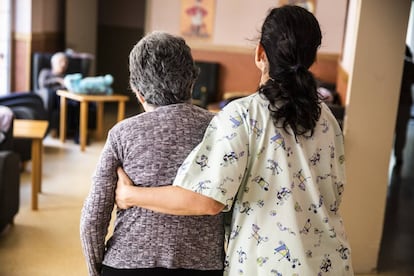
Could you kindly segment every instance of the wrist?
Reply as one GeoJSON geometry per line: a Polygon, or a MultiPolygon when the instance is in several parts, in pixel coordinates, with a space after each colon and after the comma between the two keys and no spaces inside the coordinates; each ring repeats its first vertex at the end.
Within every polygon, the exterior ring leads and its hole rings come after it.
{"type": "Polygon", "coordinates": [[[135,194],[138,193],[139,193],[139,188],[131,185],[132,186],[127,186],[127,196],[125,202],[129,209],[130,208],[136,206],[137,206],[135,198],[135,194]]]}

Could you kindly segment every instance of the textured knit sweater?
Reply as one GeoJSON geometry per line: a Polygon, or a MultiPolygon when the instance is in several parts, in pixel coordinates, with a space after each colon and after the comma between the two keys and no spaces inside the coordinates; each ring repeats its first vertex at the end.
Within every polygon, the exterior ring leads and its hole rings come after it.
{"type": "Polygon", "coordinates": [[[135,206],[126,210],[117,210],[113,234],[105,244],[114,204],[114,194],[117,180],[116,167],[122,166],[135,185],[148,187],[168,185],[172,183],[179,167],[185,158],[201,140],[205,130],[213,115],[205,110],[190,104],[176,104],[158,108],[154,111],[140,114],[121,121],[110,130],[93,177],[92,185],[83,207],[81,217],[81,240],[90,275],[99,275],[102,264],[117,268],[150,268],[155,267],[215,270],[223,268],[223,218],[221,214],[214,216],[176,216],[163,214],[135,206]]]}

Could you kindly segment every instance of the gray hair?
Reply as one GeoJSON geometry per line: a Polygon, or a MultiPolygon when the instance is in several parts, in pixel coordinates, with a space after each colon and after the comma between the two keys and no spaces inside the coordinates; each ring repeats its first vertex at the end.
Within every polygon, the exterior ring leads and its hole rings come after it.
{"type": "Polygon", "coordinates": [[[64,52],[58,52],[54,54],[53,54],[51,58],[51,64],[54,65],[52,64],[56,64],[60,61],[59,60],[63,59],[67,62],[68,62],[68,58],[64,52]]]}
{"type": "Polygon", "coordinates": [[[140,93],[145,99],[150,104],[161,106],[166,105],[185,102],[191,99],[192,90],[199,71],[195,65],[192,57],[190,48],[183,38],[169,34],[165,32],[156,31],[147,35],[136,44],[131,51],[129,57],[130,85],[134,91],[140,93]]]}

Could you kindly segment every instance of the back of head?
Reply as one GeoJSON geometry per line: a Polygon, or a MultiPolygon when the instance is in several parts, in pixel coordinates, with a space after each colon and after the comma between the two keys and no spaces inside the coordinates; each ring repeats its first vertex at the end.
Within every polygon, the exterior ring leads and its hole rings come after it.
{"type": "Polygon", "coordinates": [[[160,106],[178,103],[182,103],[190,100],[193,86],[198,75],[198,70],[195,66],[189,47],[182,38],[163,32],[156,31],[147,35],[136,44],[131,51],[129,56],[130,84],[134,92],[139,92],[149,104],[160,106]]]}
{"type": "Polygon", "coordinates": [[[313,130],[320,115],[321,109],[317,91],[316,82],[312,74],[309,69],[316,59],[317,50],[320,46],[322,37],[320,28],[318,22],[312,13],[301,7],[288,5],[270,10],[262,26],[260,42],[265,51],[269,64],[268,68],[270,80],[260,88],[260,92],[268,98],[271,104],[270,108],[274,122],[277,127],[282,127],[287,131],[288,126],[290,126],[295,135],[301,135],[313,130]]]}

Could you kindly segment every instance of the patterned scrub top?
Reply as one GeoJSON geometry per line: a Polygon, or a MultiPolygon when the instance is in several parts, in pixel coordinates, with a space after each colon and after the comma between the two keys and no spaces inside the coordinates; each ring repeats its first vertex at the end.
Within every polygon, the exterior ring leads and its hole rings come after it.
{"type": "Polygon", "coordinates": [[[226,205],[224,211],[232,210],[230,227],[228,232],[224,275],[245,275],[249,276],[268,275],[353,275],[350,247],[345,234],[343,222],[338,211],[345,182],[343,136],[339,125],[327,106],[322,103],[321,115],[312,137],[306,136],[295,137],[274,126],[268,108],[269,102],[257,92],[252,95],[232,102],[214,117],[206,131],[203,141],[192,151],[180,168],[175,179],[174,184],[212,198],[226,205]]]}

